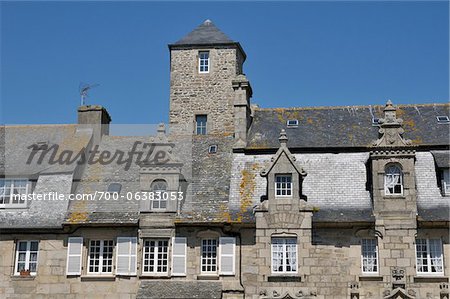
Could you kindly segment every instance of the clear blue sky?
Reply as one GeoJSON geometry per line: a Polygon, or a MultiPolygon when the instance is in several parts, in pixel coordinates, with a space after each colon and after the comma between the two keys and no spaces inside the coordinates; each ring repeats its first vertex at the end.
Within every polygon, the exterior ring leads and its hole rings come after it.
{"type": "Polygon", "coordinates": [[[178,40],[208,18],[230,37],[241,43],[248,57],[243,69],[252,84],[254,94],[253,101],[263,107],[274,107],[383,104],[389,97],[396,103],[418,103],[447,102],[449,98],[449,5],[447,1],[433,2],[283,2],[167,2],[77,2],[1,2],[1,123],[76,123],[76,109],[79,104],[78,88],[79,82],[100,83],[99,87],[92,90],[88,103],[104,105],[109,110],[114,123],[157,123],[168,119],[169,97],[169,54],[167,45],[178,40]]]}

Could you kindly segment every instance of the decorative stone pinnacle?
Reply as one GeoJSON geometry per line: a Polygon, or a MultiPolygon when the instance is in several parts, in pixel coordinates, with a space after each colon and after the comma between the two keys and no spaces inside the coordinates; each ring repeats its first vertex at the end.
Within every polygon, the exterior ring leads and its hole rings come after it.
{"type": "Polygon", "coordinates": [[[388,100],[384,109],[384,118],[379,119],[378,123],[380,124],[379,134],[379,138],[374,142],[373,146],[401,146],[410,145],[411,141],[403,138],[404,131],[402,127],[403,120],[397,117],[397,107],[394,106],[391,100],[388,100]]]}
{"type": "Polygon", "coordinates": [[[159,137],[165,135],[166,133],[165,125],[164,123],[160,123],[159,125],[158,123],[157,134],[159,137]]]}
{"type": "Polygon", "coordinates": [[[212,21],[210,19],[206,19],[204,22],[204,25],[208,25],[212,24],[212,21]]]}
{"type": "Polygon", "coordinates": [[[282,146],[285,146],[287,143],[288,139],[285,129],[282,129],[280,133],[279,141],[282,146]]]}

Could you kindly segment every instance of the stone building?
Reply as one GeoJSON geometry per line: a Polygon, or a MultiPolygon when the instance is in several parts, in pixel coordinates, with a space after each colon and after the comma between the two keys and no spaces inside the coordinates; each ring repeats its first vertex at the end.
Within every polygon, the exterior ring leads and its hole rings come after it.
{"type": "Polygon", "coordinates": [[[160,124],[154,136],[113,136],[109,134],[110,117],[105,108],[93,105],[79,107],[77,124],[11,126],[1,127],[0,232],[0,298],[362,298],[449,298],[448,285],[450,266],[449,223],[450,183],[449,140],[449,104],[395,105],[389,100],[385,105],[272,109],[260,108],[251,104],[252,88],[242,69],[246,55],[241,45],[227,37],[209,20],[169,47],[171,73],[169,129],[160,124]],[[12,194],[72,197],[76,200],[24,200],[12,194]],[[135,158],[131,164],[126,161],[107,163],[108,152],[135,158]],[[158,197],[142,201],[144,194],[168,194],[183,197],[176,200],[158,197]],[[143,158],[151,144],[159,150],[143,158]]]}

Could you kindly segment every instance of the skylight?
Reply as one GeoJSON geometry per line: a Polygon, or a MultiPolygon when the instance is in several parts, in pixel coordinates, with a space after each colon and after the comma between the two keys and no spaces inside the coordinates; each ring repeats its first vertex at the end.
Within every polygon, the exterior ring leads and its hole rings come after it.
{"type": "Polygon", "coordinates": [[[287,127],[298,127],[298,123],[299,123],[297,119],[291,119],[287,121],[287,127]]]}
{"type": "Polygon", "coordinates": [[[376,117],[372,118],[372,126],[378,126],[379,125],[378,120],[379,122],[379,118],[374,118],[376,117]]]}
{"type": "Polygon", "coordinates": [[[448,116],[438,116],[436,117],[439,124],[446,124],[450,123],[450,120],[448,116]]]}

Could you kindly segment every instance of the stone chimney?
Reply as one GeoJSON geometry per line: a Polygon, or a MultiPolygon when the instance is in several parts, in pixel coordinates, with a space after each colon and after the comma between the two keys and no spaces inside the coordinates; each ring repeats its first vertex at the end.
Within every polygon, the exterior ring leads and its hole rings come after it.
{"type": "Polygon", "coordinates": [[[94,144],[98,144],[100,142],[102,135],[109,135],[109,125],[111,121],[111,117],[105,108],[101,106],[97,105],[86,105],[78,107],[78,124],[82,127],[88,127],[93,129],[94,144]]]}
{"type": "Polygon", "coordinates": [[[247,132],[250,126],[251,122],[251,114],[250,99],[252,95],[252,90],[250,84],[245,75],[242,74],[237,76],[235,80],[232,81],[232,86],[234,90],[234,121],[235,129],[234,133],[235,137],[235,141],[234,148],[245,148],[247,144],[247,132]]]}

